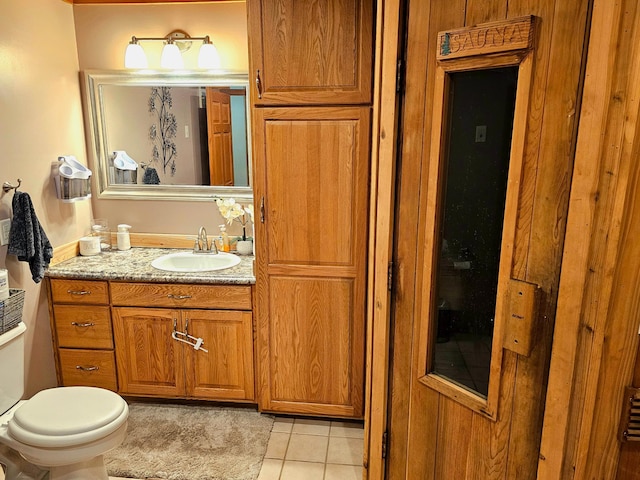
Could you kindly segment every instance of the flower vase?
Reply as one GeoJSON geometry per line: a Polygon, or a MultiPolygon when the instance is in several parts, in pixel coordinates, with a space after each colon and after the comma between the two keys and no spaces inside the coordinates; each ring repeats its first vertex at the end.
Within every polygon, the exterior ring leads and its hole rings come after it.
{"type": "Polygon", "coordinates": [[[238,254],[243,255],[247,255],[252,254],[253,250],[253,242],[250,240],[240,240],[236,242],[236,247],[238,254]]]}

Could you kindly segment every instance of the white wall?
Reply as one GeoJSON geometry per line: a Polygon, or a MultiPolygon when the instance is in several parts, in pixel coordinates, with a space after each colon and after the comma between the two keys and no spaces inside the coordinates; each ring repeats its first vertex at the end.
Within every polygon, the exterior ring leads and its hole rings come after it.
{"type": "MultiPolygon", "coordinates": [[[[22,180],[21,190],[30,194],[38,217],[53,246],[59,246],[81,237],[90,220],[91,204],[87,201],[67,205],[57,200],[50,176],[51,163],[61,154],[73,154],[82,163],[86,164],[83,123],[79,87],[78,67],[72,6],[60,0],[32,0],[26,1],[0,0],[0,157],[1,173],[0,182],[22,180]]],[[[27,349],[26,362],[28,397],[42,388],[56,385],[46,292],[41,283],[34,284],[27,264],[7,255],[7,247],[0,248],[0,267],[9,269],[10,287],[25,289],[26,295],[23,318],[28,328],[26,336],[27,349]]],[[[11,217],[12,192],[5,194],[0,192],[0,219],[11,217]]]]}

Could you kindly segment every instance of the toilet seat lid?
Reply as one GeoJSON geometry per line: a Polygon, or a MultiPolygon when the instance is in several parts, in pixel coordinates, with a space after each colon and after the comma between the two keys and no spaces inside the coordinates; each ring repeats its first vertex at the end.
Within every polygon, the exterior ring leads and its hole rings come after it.
{"type": "Polygon", "coordinates": [[[128,417],[128,407],[124,399],[112,391],[94,387],[61,387],[40,391],[16,410],[13,418],[9,423],[9,432],[17,441],[36,446],[49,446],[94,440],[97,434],[104,435],[118,428],[128,417]]]}

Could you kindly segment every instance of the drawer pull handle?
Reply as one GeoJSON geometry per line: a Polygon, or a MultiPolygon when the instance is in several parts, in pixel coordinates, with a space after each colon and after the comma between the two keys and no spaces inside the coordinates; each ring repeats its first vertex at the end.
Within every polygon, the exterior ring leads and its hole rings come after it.
{"type": "Polygon", "coordinates": [[[71,325],[78,327],[91,327],[95,325],[94,323],[90,322],[81,323],[75,322],[71,322],[71,325]]]}
{"type": "Polygon", "coordinates": [[[83,290],[81,291],[67,290],[67,293],[71,295],[90,295],[91,293],[91,291],[85,291],[83,290]]]}
{"type": "Polygon", "coordinates": [[[76,365],[76,369],[83,371],[95,371],[99,370],[99,367],[97,366],[86,366],[76,365]]]}
{"type": "Polygon", "coordinates": [[[173,299],[187,299],[192,298],[191,295],[180,295],[168,294],[167,297],[173,299]]]}

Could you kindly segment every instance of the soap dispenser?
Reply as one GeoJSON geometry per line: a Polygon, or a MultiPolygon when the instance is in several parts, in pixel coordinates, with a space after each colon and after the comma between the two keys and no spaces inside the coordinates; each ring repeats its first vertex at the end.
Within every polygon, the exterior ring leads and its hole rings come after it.
{"type": "Polygon", "coordinates": [[[219,226],[220,228],[221,235],[222,239],[223,252],[230,252],[230,243],[228,235],[226,231],[226,228],[224,224],[219,226]]]}
{"type": "Polygon", "coordinates": [[[129,229],[132,227],[126,224],[119,224],[117,227],[117,244],[118,250],[127,250],[131,248],[129,229]]]}

